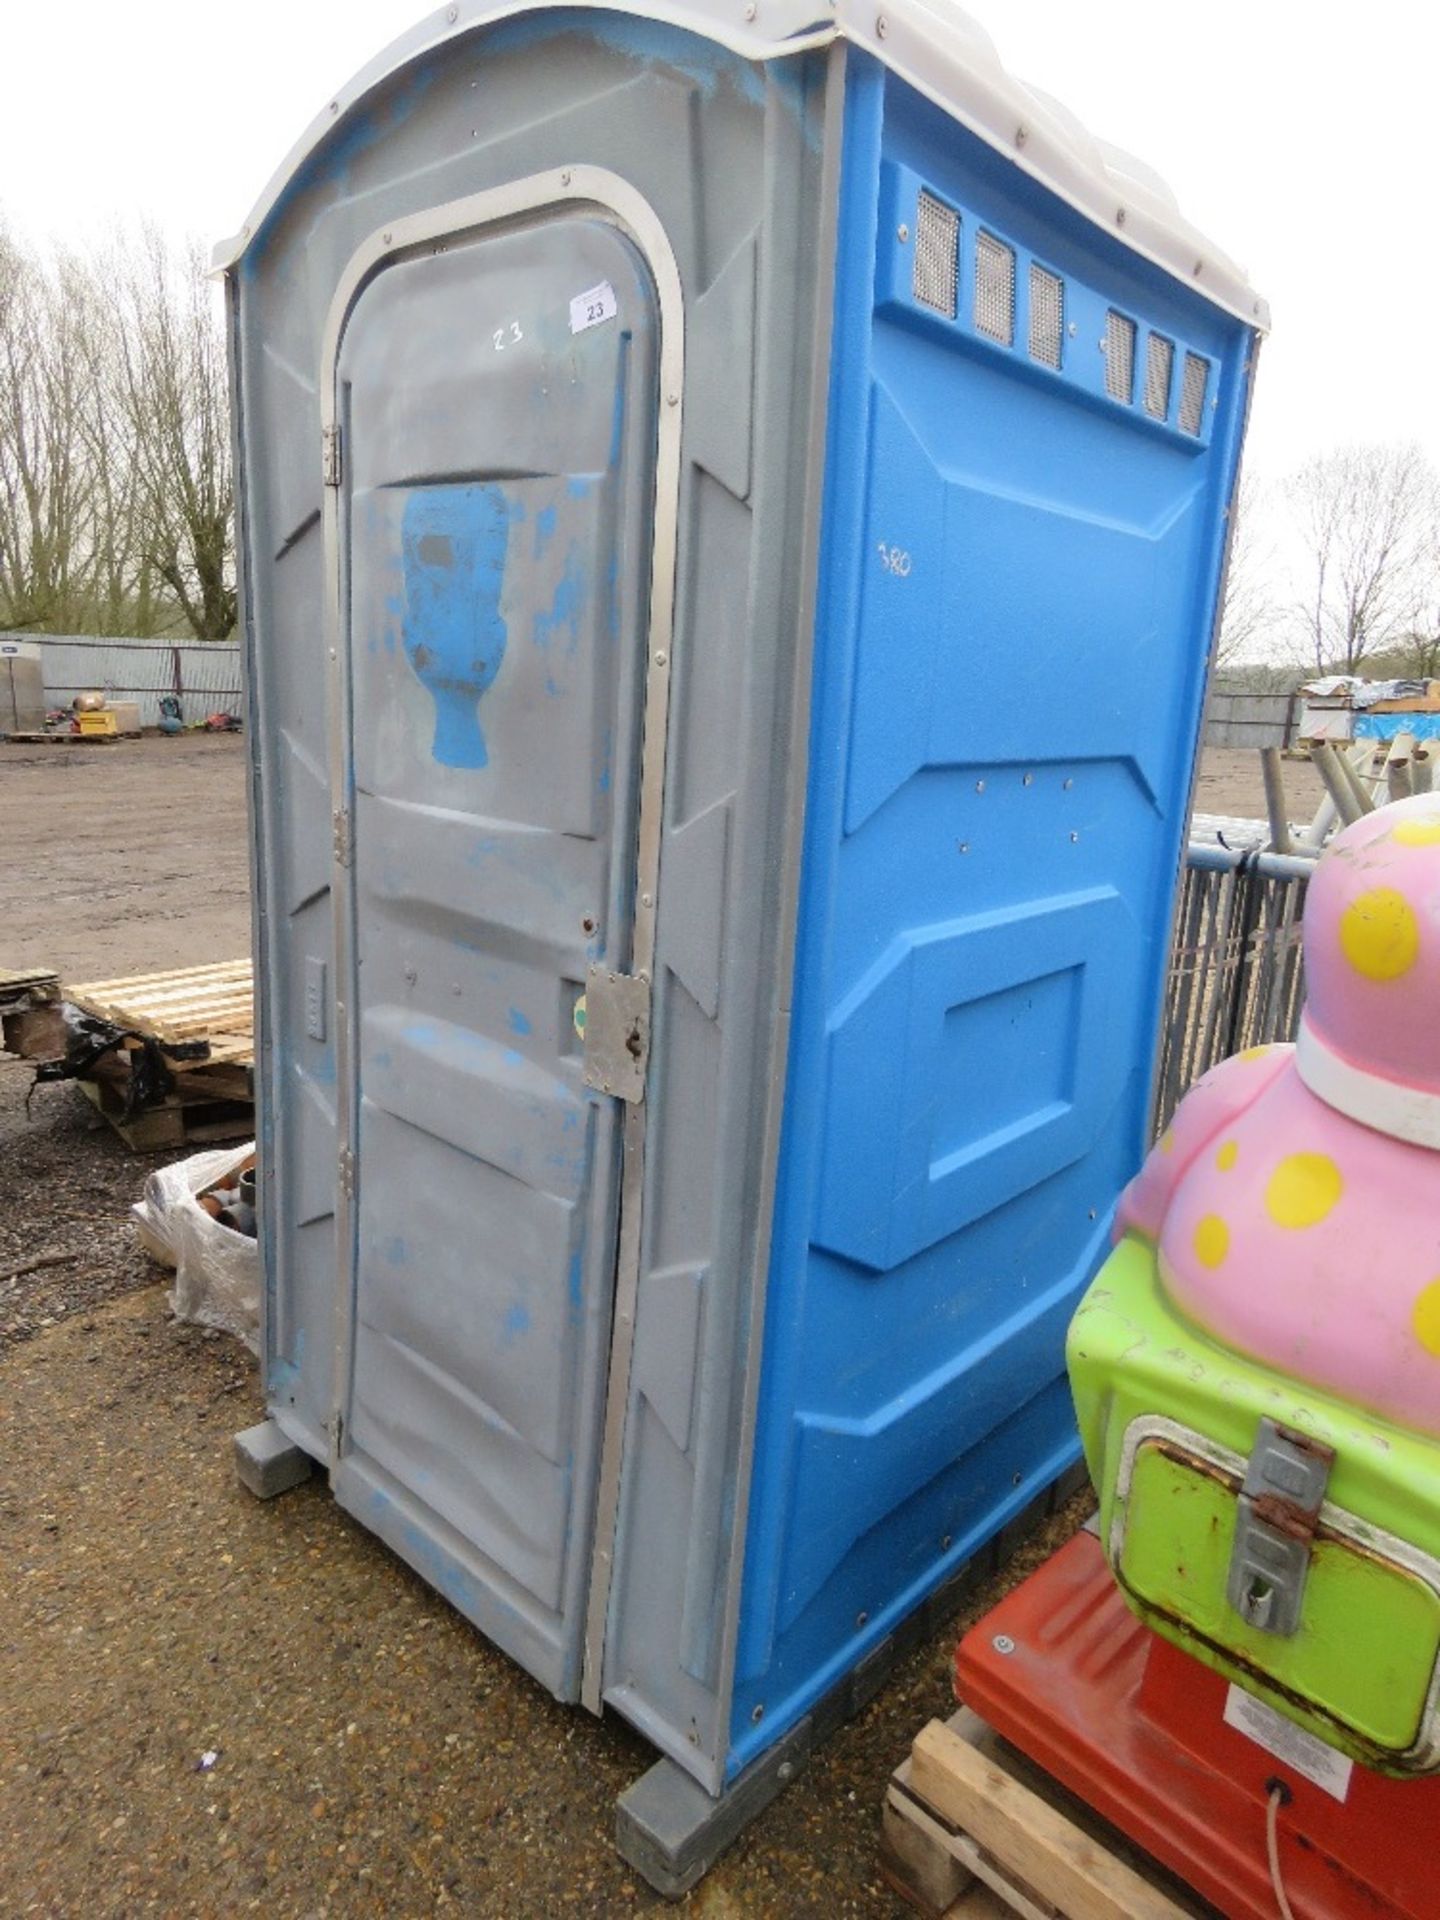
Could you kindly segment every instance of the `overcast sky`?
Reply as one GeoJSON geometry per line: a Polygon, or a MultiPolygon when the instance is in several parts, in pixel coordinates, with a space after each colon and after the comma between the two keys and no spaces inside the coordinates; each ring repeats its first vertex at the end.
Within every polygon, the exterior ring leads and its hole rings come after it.
{"type": "MultiPolygon", "coordinates": [[[[1064,0],[981,0],[973,7],[1012,71],[1063,100],[1096,133],[1135,152],[1167,177],[1187,215],[1248,270],[1273,307],[1274,334],[1264,353],[1252,429],[1253,464],[1277,476],[1312,451],[1346,439],[1419,437],[1440,463],[1440,385],[1434,336],[1440,309],[1434,88],[1440,69],[1440,13],[1416,0],[1376,0],[1343,9],[1283,0],[1218,0],[1191,8],[1166,0],[1109,0],[1099,9],[1064,0]]],[[[8,80],[0,120],[0,210],[26,235],[81,239],[140,214],[210,242],[235,230],[287,148],[339,84],[421,13],[407,0],[71,0],[64,6],[0,0],[0,58],[8,80]]]]}

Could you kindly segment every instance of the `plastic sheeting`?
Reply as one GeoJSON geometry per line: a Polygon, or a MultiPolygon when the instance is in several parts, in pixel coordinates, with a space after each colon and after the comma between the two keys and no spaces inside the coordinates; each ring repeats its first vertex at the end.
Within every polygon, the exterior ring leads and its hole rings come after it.
{"type": "Polygon", "coordinates": [[[203,1152],[150,1173],[143,1198],[132,1210],[142,1244],[153,1257],[176,1272],[168,1303],[178,1319],[236,1334],[258,1356],[260,1271],[257,1240],[215,1219],[199,1203],[199,1196],[234,1175],[254,1153],[253,1142],[235,1148],[203,1152]]]}

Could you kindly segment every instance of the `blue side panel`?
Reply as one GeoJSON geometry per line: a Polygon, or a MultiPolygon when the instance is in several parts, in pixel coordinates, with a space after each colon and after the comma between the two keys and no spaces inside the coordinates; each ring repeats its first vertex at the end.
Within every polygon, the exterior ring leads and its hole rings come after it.
{"type": "Polygon", "coordinates": [[[781,1155],[732,1725],[732,1773],[772,1742],[1078,1454],[1061,1346],[1074,1301],[1105,1249],[1115,1194],[1143,1156],[1161,980],[1248,376],[1251,335],[1100,233],[869,61],[853,60],[847,111],[810,775],[786,1119],[781,1155]],[[914,258],[923,218],[926,247],[956,232],[957,308],[916,298],[914,258]]]}
{"type": "Polygon", "coordinates": [[[1440,739],[1440,714],[1419,712],[1393,713],[1357,712],[1354,719],[1354,735],[1356,739],[1393,740],[1402,731],[1418,739],[1440,739]]]}

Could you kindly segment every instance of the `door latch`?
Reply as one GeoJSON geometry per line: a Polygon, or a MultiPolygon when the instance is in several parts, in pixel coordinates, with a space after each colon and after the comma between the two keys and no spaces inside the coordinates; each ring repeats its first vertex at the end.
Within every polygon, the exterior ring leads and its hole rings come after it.
{"type": "Polygon", "coordinates": [[[1238,1501],[1235,1535],[1227,1587],[1228,1602],[1250,1627],[1281,1637],[1292,1637],[1298,1630],[1312,1550],[1335,1454],[1331,1447],[1266,1418],[1261,1420],[1238,1501]]]}
{"type": "Polygon", "coordinates": [[[627,975],[593,964],[587,973],[584,1034],[584,1079],[589,1086],[633,1104],[643,1101],[650,1046],[651,983],[647,974],[627,975]]]}

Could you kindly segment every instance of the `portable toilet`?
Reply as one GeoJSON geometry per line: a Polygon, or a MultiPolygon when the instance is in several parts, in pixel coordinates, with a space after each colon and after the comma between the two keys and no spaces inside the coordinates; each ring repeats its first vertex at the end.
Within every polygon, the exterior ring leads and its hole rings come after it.
{"type": "Polygon", "coordinates": [[[1144,1155],[1167,940],[1262,304],[1150,175],[1010,78],[964,14],[923,0],[654,0],[602,7],[456,0],[378,58],[328,104],[217,260],[226,277],[236,419],[239,553],[252,777],[267,1442],[326,1464],[335,1497],[556,1695],[622,1713],[665,1757],[621,1802],[621,1846],[659,1886],[683,1886],[943,1603],[1073,1479],[1079,1452],[1062,1354],[1067,1318],[1106,1246],[1113,1198],[1144,1155]]]}

